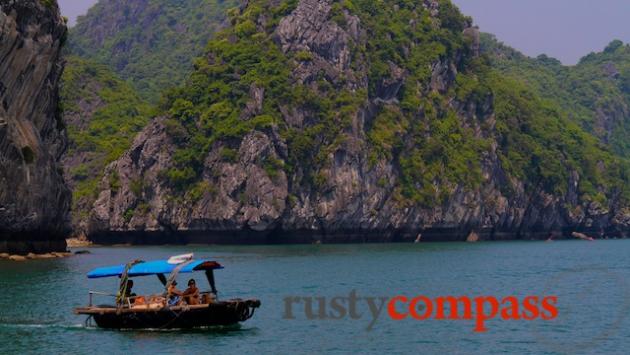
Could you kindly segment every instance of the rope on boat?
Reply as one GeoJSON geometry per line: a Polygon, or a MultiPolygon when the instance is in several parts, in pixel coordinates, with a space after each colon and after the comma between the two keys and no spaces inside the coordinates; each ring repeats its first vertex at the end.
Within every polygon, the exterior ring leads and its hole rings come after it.
{"type": "Polygon", "coordinates": [[[147,324],[143,319],[143,318],[134,313],[130,313],[129,316],[134,319],[138,322],[143,324],[145,328],[152,328],[160,330],[168,328],[168,327],[179,319],[184,312],[190,311],[190,308],[187,306],[182,308],[182,309],[179,313],[174,311],[168,307],[161,308],[161,311],[170,311],[174,317],[169,321],[158,328],[154,328],[152,324],[147,324]]]}
{"type": "Polygon", "coordinates": [[[248,307],[248,314],[246,319],[245,320],[251,319],[254,315],[256,308],[254,307],[248,307]]]}
{"type": "Polygon", "coordinates": [[[116,303],[119,311],[123,308],[125,296],[127,292],[127,286],[129,278],[128,274],[131,268],[137,264],[144,262],[140,260],[134,260],[126,265],[123,272],[120,277],[119,291],[116,297],[116,303]]]}
{"type": "Polygon", "coordinates": [[[248,319],[250,319],[254,316],[256,308],[251,308],[251,312],[248,319]]]}
{"type": "Polygon", "coordinates": [[[183,268],[195,261],[193,260],[189,260],[185,262],[177,265],[173,270],[169,276],[167,282],[165,286],[167,294],[169,288],[175,280],[182,268],[183,268]]]}
{"type": "Polygon", "coordinates": [[[85,328],[90,328],[91,326],[91,321],[93,317],[93,315],[88,315],[88,316],[85,321],[84,324],[85,328]]]}
{"type": "Polygon", "coordinates": [[[184,312],[181,312],[177,313],[169,308],[169,309],[174,316],[174,318],[170,320],[170,321],[158,328],[159,329],[164,329],[168,327],[176,321],[177,321],[182,314],[184,312]]]}
{"type": "Polygon", "coordinates": [[[251,306],[249,301],[245,301],[238,299],[233,302],[229,307],[234,308],[235,311],[240,322],[245,321],[254,316],[255,308],[251,306]]]}

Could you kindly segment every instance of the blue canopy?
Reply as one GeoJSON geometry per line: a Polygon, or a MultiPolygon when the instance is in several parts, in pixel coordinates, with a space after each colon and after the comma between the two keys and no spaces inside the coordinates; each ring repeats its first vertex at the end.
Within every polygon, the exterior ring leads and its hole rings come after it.
{"type": "MultiPolygon", "coordinates": [[[[135,265],[129,270],[128,275],[130,277],[146,276],[150,275],[169,274],[179,265],[177,264],[170,263],[166,260],[161,260],[159,261],[142,262],[135,265]]],[[[223,269],[223,267],[218,263],[214,261],[204,260],[196,260],[189,263],[182,267],[179,273],[191,273],[197,271],[223,269]]],[[[115,266],[105,267],[95,269],[89,272],[87,276],[91,279],[97,278],[118,277],[124,272],[126,265],[119,265],[115,266]]]]}

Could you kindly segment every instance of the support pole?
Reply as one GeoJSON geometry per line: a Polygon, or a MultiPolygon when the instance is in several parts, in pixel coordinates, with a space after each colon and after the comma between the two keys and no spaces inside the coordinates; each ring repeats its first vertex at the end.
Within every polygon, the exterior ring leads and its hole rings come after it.
{"type": "Polygon", "coordinates": [[[217,295],[218,292],[215,286],[215,281],[214,274],[213,270],[206,270],[206,274],[209,284],[211,288],[211,292],[217,295]]]}
{"type": "Polygon", "coordinates": [[[157,276],[160,281],[163,285],[164,286],[166,286],[167,282],[166,276],[163,274],[158,274],[157,276]]]}

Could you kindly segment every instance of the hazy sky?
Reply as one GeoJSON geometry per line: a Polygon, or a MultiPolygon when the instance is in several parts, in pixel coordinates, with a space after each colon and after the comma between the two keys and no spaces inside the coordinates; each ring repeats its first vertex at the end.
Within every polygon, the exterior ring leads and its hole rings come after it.
{"type": "Polygon", "coordinates": [[[543,53],[559,59],[566,64],[574,64],[583,56],[593,51],[601,51],[612,39],[620,39],[626,43],[630,42],[630,0],[453,0],[465,14],[472,16],[476,23],[483,31],[495,34],[499,40],[531,56],[536,56],[543,53]]]}
{"type": "MultiPolygon", "coordinates": [[[[583,56],[592,51],[601,51],[612,39],[620,39],[626,43],[630,42],[630,24],[628,20],[630,13],[630,0],[453,0],[465,14],[472,16],[483,31],[493,33],[503,42],[520,50],[526,54],[533,56],[544,53],[557,58],[567,64],[574,64],[583,56]]],[[[73,25],[77,15],[84,14],[96,0],[58,0],[64,14],[73,25]]]]}
{"type": "Polygon", "coordinates": [[[75,24],[77,16],[85,14],[92,5],[98,1],[96,0],[58,0],[63,15],[68,17],[71,26],[75,24]]]}

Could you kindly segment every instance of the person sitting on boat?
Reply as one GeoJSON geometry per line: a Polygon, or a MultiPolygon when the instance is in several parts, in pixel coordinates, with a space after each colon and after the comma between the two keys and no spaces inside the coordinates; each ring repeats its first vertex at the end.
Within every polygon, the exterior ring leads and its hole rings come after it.
{"type": "Polygon", "coordinates": [[[137,296],[136,294],[132,292],[132,287],[133,289],[134,284],[133,280],[128,280],[124,291],[124,299],[129,301],[132,305],[134,303],[137,296]]]}
{"type": "Polygon", "coordinates": [[[176,287],[177,285],[177,281],[173,281],[171,285],[168,288],[167,297],[169,306],[176,306],[181,304],[182,300],[183,292],[179,291],[176,287]]]}
{"type": "Polygon", "coordinates": [[[188,281],[188,287],[184,292],[183,294],[184,300],[188,305],[199,305],[200,303],[200,294],[199,290],[196,286],[196,282],[193,278],[188,281]]]}

